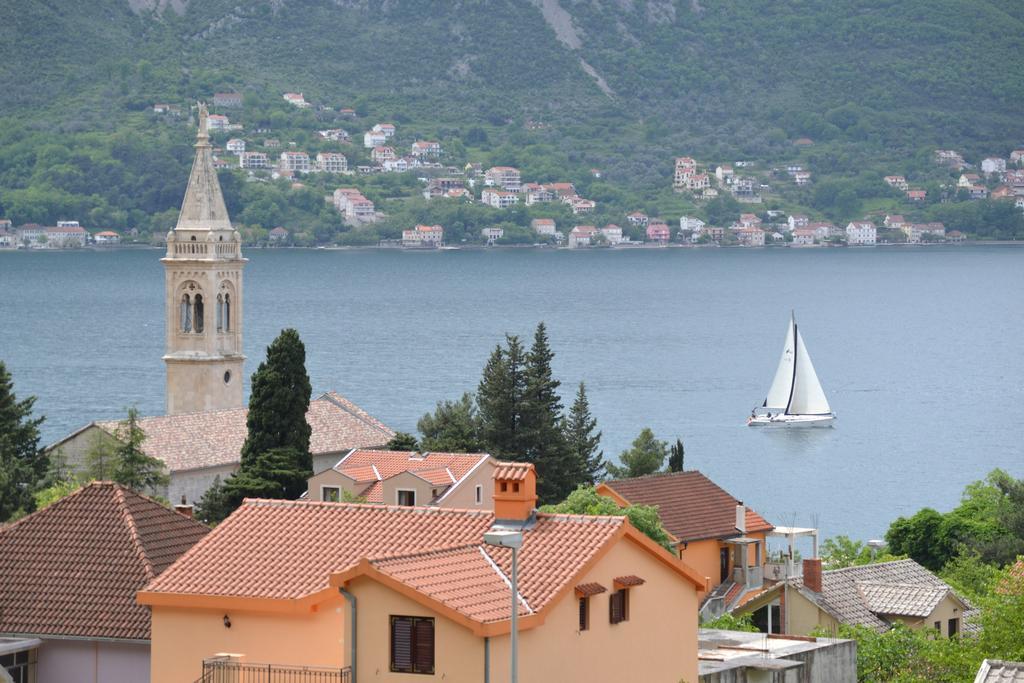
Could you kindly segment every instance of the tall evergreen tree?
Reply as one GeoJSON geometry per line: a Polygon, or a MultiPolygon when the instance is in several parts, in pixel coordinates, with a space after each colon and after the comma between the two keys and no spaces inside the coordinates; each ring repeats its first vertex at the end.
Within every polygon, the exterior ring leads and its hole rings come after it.
{"type": "Polygon", "coordinates": [[[32,411],[36,398],[31,396],[20,401],[15,397],[13,380],[4,363],[0,360],[0,521],[6,521],[17,513],[29,513],[35,510],[34,491],[39,487],[47,472],[48,466],[47,458],[39,447],[40,436],[39,427],[45,418],[32,418],[32,411]]]}
{"type": "Polygon", "coordinates": [[[591,485],[596,483],[602,478],[605,471],[604,453],[598,449],[602,434],[600,431],[596,431],[597,421],[591,414],[584,384],[582,381],[579,386],[568,416],[563,424],[564,436],[579,483],[591,485]]]}
{"type": "Polygon", "coordinates": [[[685,455],[684,444],[678,437],[676,441],[670,448],[668,463],[668,472],[682,472],[684,469],[684,459],[685,455]]]}
{"type": "Polygon", "coordinates": [[[241,468],[254,467],[256,458],[272,449],[293,448],[296,459],[295,469],[312,472],[312,459],[309,448],[311,428],[306,419],[311,397],[311,385],[305,366],[305,348],[296,329],[284,329],[268,348],[266,359],[252,376],[251,391],[247,421],[248,435],[241,451],[241,468]]]}
{"type": "Polygon", "coordinates": [[[668,443],[657,439],[650,428],[645,427],[633,442],[630,449],[621,453],[620,458],[622,467],[610,462],[606,464],[609,474],[616,479],[640,477],[658,472],[662,467],[668,454],[668,443]]]}
{"type": "Polygon", "coordinates": [[[164,463],[158,459],[147,455],[142,448],[146,435],[138,423],[138,411],[133,407],[129,409],[127,419],[119,425],[115,433],[118,444],[114,450],[114,463],[112,475],[113,480],[129,488],[139,491],[149,490],[152,494],[159,487],[166,485],[170,481],[164,463]]]}
{"type": "Polygon", "coordinates": [[[396,432],[394,437],[385,445],[385,449],[396,451],[415,451],[420,447],[414,435],[404,432],[396,432]]]}
{"type": "Polygon", "coordinates": [[[481,426],[481,435],[486,448],[494,455],[504,458],[521,458],[522,419],[523,401],[526,385],[524,352],[519,337],[506,335],[507,347],[503,349],[499,344],[492,353],[484,369],[477,393],[477,400],[481,426]]]}

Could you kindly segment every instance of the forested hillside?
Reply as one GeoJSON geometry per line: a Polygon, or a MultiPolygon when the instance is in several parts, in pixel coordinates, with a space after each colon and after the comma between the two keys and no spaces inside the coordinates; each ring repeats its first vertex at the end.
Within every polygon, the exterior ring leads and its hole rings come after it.
{"type": "MultiPolygon", "coordinates": [[[[0,10],[0,210],[23,220],[53,220],[56,204],[114,225],[134,224],[176,206],[189,156],[187,126],[145,116],[152,103],[207,99],[216,91],[238,90],[247,96],[246,125],[298,131],[304,122],[287,112],[270,123],[283,91],[303,92],[309,101],[332,108],[354,107],[363,124],[385,119],[445,143],[453,159],[514,164],[538,180],[568,179],[583,184],[588,168],[602,168],[604,180],[591,192],[603,205],[667,211],[685,208],[676,198],[661,196],[675,155],[687,154],[708,162],[748,158],[773,163],[796,157],[793,140],[808,137],[816,143],[799,156],[819,177],[850,184],[869,168],[910,175],[926,166],[935,147],[959,149],[968,159],[1000,155],[1024,144],[1024,5],[1012,0],[806,0],[784,3],[761,0],[508,0],[429,2],[409,0],[89,0],[78,3],[6,0],[0,10]]],[[[865,201],[832,211],[827,197],[789,198],[835,218],[858,212],[876,198],[856,185],[848,188],[865,201]]]]}

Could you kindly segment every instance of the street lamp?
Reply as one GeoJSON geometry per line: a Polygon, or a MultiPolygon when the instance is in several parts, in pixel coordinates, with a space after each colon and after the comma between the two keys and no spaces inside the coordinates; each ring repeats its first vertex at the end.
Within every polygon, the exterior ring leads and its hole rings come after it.
{"type": "Polygon", "coordinates": [[[484,541],[489,545],[500,547],[510,548],[512,552],[511,584],[512,590],[511,635],[511,674],[510,683],[518,683],[518,605],[519,601],[517,579],[517,551],[522,545],[524,534],[520,531],[505,529],[493,529],[484,534],[484,541]]]}
{"type": "Polygon", "coordinates": [[[871,557],[873,562],[876,558],[876,556],[879,549],[883,548],[887,545],[885,541],[876,539],[872,539],[867,542],[867,546],[871,548],[871,557]]]}

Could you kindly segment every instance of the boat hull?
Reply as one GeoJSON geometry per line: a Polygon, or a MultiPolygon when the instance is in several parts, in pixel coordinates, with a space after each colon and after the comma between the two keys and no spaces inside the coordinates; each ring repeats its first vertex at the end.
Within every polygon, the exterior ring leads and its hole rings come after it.
{"type": "Polygon", "coordinates": [[[748,418],[747,425],[753,427],[774,427],[801,428],[832,427],[835,420],[835,415],[794,415],[779,414],[770,417],[766,415],[758,415],[748,418]]]}

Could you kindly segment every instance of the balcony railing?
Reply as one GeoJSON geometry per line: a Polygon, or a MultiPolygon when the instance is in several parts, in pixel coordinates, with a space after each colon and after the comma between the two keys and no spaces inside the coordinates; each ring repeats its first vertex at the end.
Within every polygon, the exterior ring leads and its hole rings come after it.
{"type": "Polygon", "coordinates": [[[203,676],[195,683],[351,683],[351,671],[348,667],[342,668],[335,668],[304,666],[292,666],[233,661],[229,659],[214,658],[203,661],[203,676]]]}

